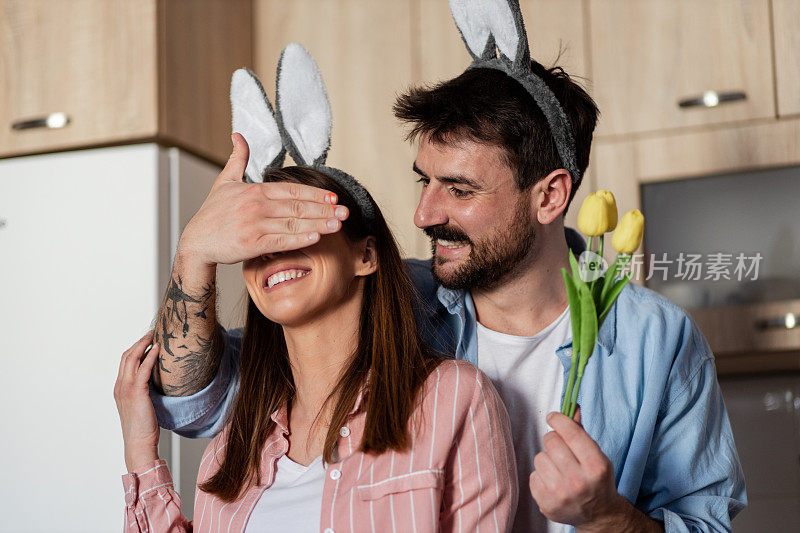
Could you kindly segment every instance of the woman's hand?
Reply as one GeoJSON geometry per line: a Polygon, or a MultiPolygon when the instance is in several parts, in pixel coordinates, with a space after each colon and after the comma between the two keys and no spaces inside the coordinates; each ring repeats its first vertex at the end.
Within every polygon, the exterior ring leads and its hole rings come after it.
{"type": "Polygon", "coordinates": [[[156,418],[155,411],[149,396],[148,381],[158,355],[159,347],[156,343],[145,356],[146,347],[152,342],[153,331],[151,330],[122,355],[118,376],[114,389],[114,396],[120,417],[125,447],[125,459],[128,472],[133,472],[136,468],[159,458],[158,453],[159,429],[156,418]]]}

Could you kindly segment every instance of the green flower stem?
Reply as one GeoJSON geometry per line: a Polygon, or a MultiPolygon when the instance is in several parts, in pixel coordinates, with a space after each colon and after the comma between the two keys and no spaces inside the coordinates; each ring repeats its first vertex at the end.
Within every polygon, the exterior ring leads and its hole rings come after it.
{"type": "MultiPolygon", "coordinates": [[[[578,294],[580,302],[580,333],[579,358],[577,366],[577,381],[573,389],[570,394],[570,404],[569,411],[571,418],[574,414],[575,408],[585,366],[595,349],[597,334],[597,312],[592,295],[589,291],[587,286],[583,285],[578,288],[578,294]]],[[[571,370],[575,368],[574,355],[573,351],[573,361],[571,370]]]]}
{"type": "MultiPolygon", "coordinates": [[[[590,252],[592,251],[593,239],[595,238],[592,236],[588,236],[587,245],[587,251],[590,252]]],[[[587,262],[584,267],[586,269],[585,272],[588,273],[588,269],[590,265],[590,262],[587,262]]],[[[591,291],[593,285],[593,281],[588,281],[587,283],[591,291]]],[[[587,255],[587,260],[590,256],[587,255]]]]}
{"type": "Polygon", "coordinates": [[[632,256],[631,254],[619,254],[620,264],[620,271],[624,269],[628,262],[631,260],[632,256]]]}
{"type": "Polygon", "coordinates": [[[579,360],[577,336],[573,335],[573,342],[570,368],[568,380],[563,401],[562,402],[561,413],[566,415],[568,414],[572,404],[573,389],[575,382],[577,369],[579,360]]]}
{"type": "Polygon", "coordinates": [[[600,241],[598,255],[599,255],[601,260],[602,260],[604,248],[605,233],[600,237],[600,241]]]}
{"type": "MultiPolygon", "coordinates": [[[[599,306],[600,296],[604,286],[604,277],[600,276],[589,283],[589,287],[595,301],[596,306],[599,306]]],[[[597,253],[599,257],[597,261],[592,260],[592,264],[596,266],[598,273],[602,265],[605,235],[604,233],[599,239],[599,249],[597,253]]],[[[608,274],[608,270],[607,272],[603,274],[608,274]]]]}
{"type": "Polygon", "coordinates": [[[577,376],[577,380],[575,384],[574,391],[571,395],[570,405],[568,415],[570,418],[574,418],[575,412],[578,405],[578,397],[584,374],[584,371],[590,357],[594,350],[594,345],[589,352],[589,356],[584,356],[582,355],[578,364],[577,376]]]}
{"type": "Polygon", "coordinates": [[[617,276],[625,267],[625,266],[632,256],[629,254],[618,253],[618,254],[611,266],[609,267],[604,276],[603,287],[600,298],[601,301],[605,301],[609,290],[614,286],[617,276]]]}
{"type": "Polygon", "coordinates": [[[571,325],[573,334],[572,357],[572,362],[569,371],[569,375],[564,397],[561,408],[562,414],[567,414],[569,407],[572,394],[572,389],[575,381],[577,364],[578,364],[580,329],[580,302],[576,285],[580,280],[577,270],[577,263],[570,251],[570,260],[574,273],[570,275],[565,268],[562,268],[562,275],[564,279],[570,310],[571,325]]]}
{"type": "Polygon", "coordinates": [[[580,388],[582,382],[583,374],[583,367],[581,367],[578,372],[578,376],[573,399],[572,399],[568,415],[570,418],[574,418],[575,412],[577,408],[577,399],[580,388]]]}

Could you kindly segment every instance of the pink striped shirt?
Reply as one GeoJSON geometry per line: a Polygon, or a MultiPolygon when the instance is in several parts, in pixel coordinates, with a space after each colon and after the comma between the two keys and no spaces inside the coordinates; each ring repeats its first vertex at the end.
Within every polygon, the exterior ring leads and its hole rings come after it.
{"type": "MultiPolygon", "coordinates": [[[[366,416],[360,394],[345,426],[341,428],[335,461],[327,464],[322,503],[321,532],[367,531],[430,532],[438,531],[503,532],[511,528],[516,508],[518,493],[514,454],[508,415],[490,380],[473,366],[462,361],[448,360],[441,363],[426,380],[421,402],[412,415],[412,445],[402,452],[391,451],[378,455],[358,451],[366,416]]],[[[238,500],[227,503],[198,489],[195,498],[195,520],[189,523],[181,512],[181,497],[176,493],[165,460],[156,460],[123,477],[126,507],[125,531],[138,532],[243,532],[255,504],[274,481],[277,461],[289,448],[286,406],[272,414],[276,429],[267,437],[262,453],[262,476],[257,486],[252,487],[238,500]]],[[[222,463],[228,426],[209,443],[201,462],[197,480],[199,484],[211,477],[222,463]]]]}

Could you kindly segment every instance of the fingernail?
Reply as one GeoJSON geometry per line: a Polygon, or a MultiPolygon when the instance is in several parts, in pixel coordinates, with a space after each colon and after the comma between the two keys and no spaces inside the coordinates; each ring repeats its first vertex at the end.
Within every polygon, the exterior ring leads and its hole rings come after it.
{"type": "Polygon", "coordinates": [[[546,417],[546,422],[549,424],[551,420],[555,413],[554,412],[550,412],[546,417]]]}
{"type": "Polygon", "coordinates": [[[337,220],[332,219],[327,221],[326,225],[328,229],[333,230],[337,229],[339,224],[338,220],[337,220]]]}
{"type": "Polygon", "coordinates": [[[233,146],[235,146],[235,141],[234,136],[235,135],[231,134],[231,141],[233,146]]]}
{"type": "Polygon", "coordinates": [[[344,219],[347,217],[348,211],[346,207],[340,206],[335,209],[335,216],[339,219],[344,219]]]}
{"type": "Polygon", "coordinates": [[[329,192],[326,197],[328,203],[332,205],[336,203],[337,199],[335,194],[330,192],[329,192]]]}
{"type": "Polygon", "coordinates": [[[309,234],[308,235],[308,239],[309,241],[313,241],[317,239],[319,236],[319,234],[317,233],[311,233],[309,234]]]}

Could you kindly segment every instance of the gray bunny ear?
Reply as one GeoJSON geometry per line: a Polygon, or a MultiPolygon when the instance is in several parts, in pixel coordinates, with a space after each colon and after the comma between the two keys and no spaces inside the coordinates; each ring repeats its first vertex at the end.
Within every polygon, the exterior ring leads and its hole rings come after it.
{"type": "Polygon", "coordinates": [[[268,169],[282,166],[285,152],[272,106],[255,74],[244,68],[235,71],[232,77],[230,94],[232,109],[232,130],[243,135],[249,146],[249,158],[245,173],[248,182],[263,182],[263,174],[268,169]]]}
{"type": "Polygon", "coordinates": [[[317,64],[306,49],[298,43],[290,43],[282,52],[278,67],[277,82],[277,118],[285,146],[296,164],[305,166],[322,165],[325,161],[331,138],[332,114],[325,86],[317,64]]]}
{"type": "Polygon", "coordinates": [[[522,16],[518,0],[448,0],[452,15],[473,58],[487,60],[494,58],[496,54],[494,48],[497,47],[502,55],[509,59],[517,69],[529,69],[529,49],[522,16]]]}

